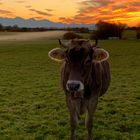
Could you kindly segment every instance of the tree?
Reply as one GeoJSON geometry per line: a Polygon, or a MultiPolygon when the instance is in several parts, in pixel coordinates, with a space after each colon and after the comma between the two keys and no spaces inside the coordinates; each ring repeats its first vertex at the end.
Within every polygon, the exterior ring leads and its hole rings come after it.
{"type": "Polygon", "coordinates": [[[136,35],[137,39],[140,39],[140,24],[139,24],[136,31],[136,35]]]}
{"type": "Polygon", "coordinates": [[[122,39],[122,35],[124,30],[126,29],[127,25],[125,24],[119,23],[117,24],[118,36],[121,40],[122,39]]]}
{"type": "Polygon", "coordinates": [[[0,31],[4,30],[3,29],[3,25],[1,23],[0,25],[0,31]]]}
{"type": "Polygon", "coordinates": [[[12,27],[12,31],[19,31],[21,29],[17,26],[19,25],[15,25],[12,27]]]}
{"type": "Polygon", "coordinates": [[[97,30],[93,33],[95,34],[91,36],[95,37],[92,39],[108,39],[110,37],[118,37],[120,39],[122,38],[122,34],[124,30],[126,27],[126,25],[121,23],[110,23],[102,21],[100,21],[96,24],[97,30]]]}

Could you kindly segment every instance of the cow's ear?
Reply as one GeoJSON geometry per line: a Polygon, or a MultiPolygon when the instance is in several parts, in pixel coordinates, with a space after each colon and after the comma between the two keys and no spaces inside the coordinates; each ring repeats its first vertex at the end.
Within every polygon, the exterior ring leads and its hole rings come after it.
{"type": "Polygon", "coordinates": [[[95,50],[94,48],[93,58],[93,62],[98,63],[105,61],[109,58],[109,53],[105,50],[101,48],[96,48],[95,50]]]}
{"type": "Polygon", "coordinates": [[[48,55],[52,60],[59,61],[63,61],[64,60],[66,55],[65,54],[64,50],[63,50],[60,48],[56,48],[52,49],[51,51],[49,51],[48,55]]]}

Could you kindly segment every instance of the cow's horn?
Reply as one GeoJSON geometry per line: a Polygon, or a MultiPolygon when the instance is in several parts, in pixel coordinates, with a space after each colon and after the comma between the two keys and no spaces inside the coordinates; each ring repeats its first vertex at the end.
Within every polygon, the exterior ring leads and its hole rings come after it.
{"type": "Polygon", "coordinates": [[[68,48],[67,44],[63,43],[59,38],[59,43],[62,47],[67,48],[68,48]]]}
{"type": "Polygon", "coordinates": [[[96,39],[95,42],[95,46],[99,45],[98,44],[98,39],[96,39]]]}
{"type": "Polygon", "coordinates": [[[95,43],[91,43],[91,47],[94,48],[98,47],[98,39],[95,39],[95,43]]]}

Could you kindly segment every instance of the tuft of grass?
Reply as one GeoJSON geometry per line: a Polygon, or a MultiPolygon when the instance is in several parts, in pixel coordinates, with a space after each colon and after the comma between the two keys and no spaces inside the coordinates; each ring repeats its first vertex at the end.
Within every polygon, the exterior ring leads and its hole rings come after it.
{"type": "MultiPolygon", "coordinates": [[[[69,114],[65,102],[65,97],[60,85],[60,70],[61,64],[54,62],[48,58],[48,51],[55,47],[59,47],[57,40],[42,40],[40,41],[12,42],[1,42],[0,45],[0,139],[7,140],[20,140],[18,139],[25,140],[27,139],[32,140],[64,140],[68,139],[70,129],[69,122],[69,114]]],[[[95,140],[140,140],[140,120],[139,104],[140,94],[139,96],[140,88],[140,77],[139,73],[140,67],[139,63],[140,59],[140,41],[134,40],[118,41],[120,40],[111,40],[105,41],[99,41],[99,45],[107,50],[110,54],[110,63],[112,79],[110,87],[106,94],[100,98],[97,108],[94,120],[94,129],[93,131],[95,140]]],[[[78,139],[85,139],[87,133],[84,124],[84,116],[82,116],[77,129],[78,139]]]]}

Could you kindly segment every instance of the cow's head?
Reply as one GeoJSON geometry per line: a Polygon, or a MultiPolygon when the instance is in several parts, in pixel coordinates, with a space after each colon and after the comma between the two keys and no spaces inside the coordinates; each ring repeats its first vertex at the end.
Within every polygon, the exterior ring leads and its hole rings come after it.
{"type": "Polygon", "coordinates": [[[66,49],[56,48],[50,51],[48,55],[49,55],[50,58],[56,61],[65,61],[65,73],[64,77],[66,80],[65,89],[69,92],[74,94],[75,92],[75,95],[84,91],[85,87],[88,82],[89,78],[92,68],[93,63],[100,63],[103,61],[107,60],[109,56],[108,52],[101,48],[96,47],[97,43],[97,41],[93,46],[89,40],[81,39],[74,39],[66,43],[62,43],[59,39],[59,44],[65,48],[66,49]]]}

